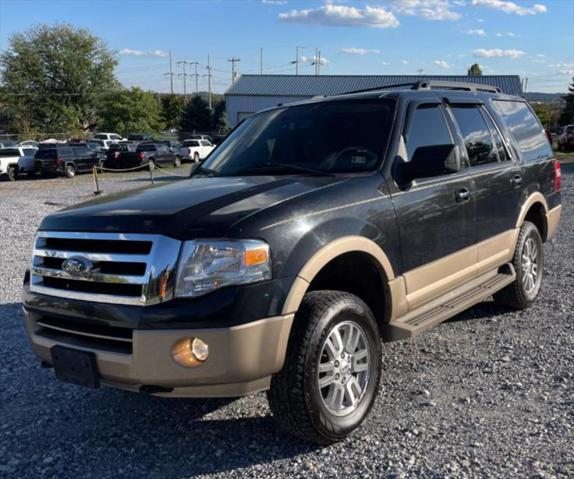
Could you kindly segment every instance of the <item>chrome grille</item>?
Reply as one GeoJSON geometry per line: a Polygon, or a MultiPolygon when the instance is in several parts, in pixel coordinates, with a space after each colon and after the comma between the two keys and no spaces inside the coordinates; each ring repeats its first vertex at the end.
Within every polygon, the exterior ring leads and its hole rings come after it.
{"type": "Polygon", "coordinates": [[[31,290],[38,293],[61,297],[106,303],[139,305],[144,306],[167,301],[173,297],[175,273],[181,242],[161,235],[110,233],[87,233],[39,232],[36,236],[31,273],[31,290]],[[65,261],[73,258],[87,262],[90,266],[87,272],[69,272],[63,266],[65,261]]]}

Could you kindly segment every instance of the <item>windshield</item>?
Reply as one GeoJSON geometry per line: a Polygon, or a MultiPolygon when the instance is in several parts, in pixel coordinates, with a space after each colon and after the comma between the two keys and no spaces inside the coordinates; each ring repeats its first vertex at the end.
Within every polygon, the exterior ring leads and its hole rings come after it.
{"type": "Polygon", "coordinates": [[[387,99],[363,99],[359,100],[338,100],[277,109],[252,116],[230,134],[202,165],[198,172],[209,171],[211,175],[228,176],[259,174],[289,174],[311,172],[328,174],[372,171],[377,167],[388,140],[394,112],[394,101],[387,99]]]}

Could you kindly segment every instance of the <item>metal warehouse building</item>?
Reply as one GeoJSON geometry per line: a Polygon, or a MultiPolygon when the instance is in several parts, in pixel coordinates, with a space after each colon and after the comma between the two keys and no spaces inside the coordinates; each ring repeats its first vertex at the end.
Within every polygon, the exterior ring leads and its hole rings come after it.
{"type": "Polygon", "coordinates": [[[231,126],[235,126],[239,122],[257,111],[281,104],[308,99],[320,95],[334,95],[352,91],[427,80],[470,82],[490,85],[499,87],[504,93],[522,96],[523,92],[519,76],[513,75],[468,76],[444,75],[372,75],[368,76],[358,75],[242,75],[225,93],[228,120],[231,126]]]}

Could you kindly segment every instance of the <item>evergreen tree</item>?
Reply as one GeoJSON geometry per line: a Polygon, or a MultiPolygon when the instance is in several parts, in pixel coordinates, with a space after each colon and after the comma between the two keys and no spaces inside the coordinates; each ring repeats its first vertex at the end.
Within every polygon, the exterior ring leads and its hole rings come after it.
{"type": "Polygon", "coordinates": [[[473,63],[469,69],[468,68],[467,75],[470,76],[482,76],[482,71],[479,64],[477,63],[474,64],[473,63]]]}
{"type": "Polygon", "coordinates": [[[566,102],[565,106],[560,117],[559,124],[564,125],[574,123],[574,76],[572,82],[569,86],[569,93],[563,97],[566,102]]]}
{"type": "Polygon", "coordinates": [[[226,105],[224,99],[215,104],[212,115],[212,129],[218,131],[224,131],[230,128],[227,120],[226,109],[226,105]]]}
{"type": "Polygon", "coordinates": [[[181,120],[181,117],[186,105],[186,98],[182,95],[168,94],[166,95],[162,95],[161,98],[162,118],[167,129],[177,128],[181,120]]]}
{"type": "Polygon", "coordinates": [[[180,134],[183,138],[194,132],[206,132],[211,130],[212,123],[211,118],[211,114],[206,101],[202,99],[199,95],[195,95],[187,104],[182,114],[179,127],[180,134]]]}

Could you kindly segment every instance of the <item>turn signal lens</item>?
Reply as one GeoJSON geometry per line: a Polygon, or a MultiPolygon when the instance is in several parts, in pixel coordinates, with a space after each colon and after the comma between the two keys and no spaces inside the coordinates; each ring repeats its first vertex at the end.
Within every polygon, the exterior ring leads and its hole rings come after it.
{"type": "Polygon", "coordinates": [[[268,248],[259,248],[245,251],[244,256],[244,266],[251,266],[268,263],[267,262],[269,258],[268,253],[268,248]]]}
{"type": "Polygon", "coordinates": [[[561,187],[561,166],[558,160],[555,160],[554,165],[554,191],[556,192],[560,191],[561,187]]]}
{"type": "Polygon", "coordinates": [[[198,338],[182,338],[174,344],[171,351],[173,359],[179,364],[186,367],[193,367],[201,365],[207,360],[209,353],[209,349],[208,344],[198,338]]]}

